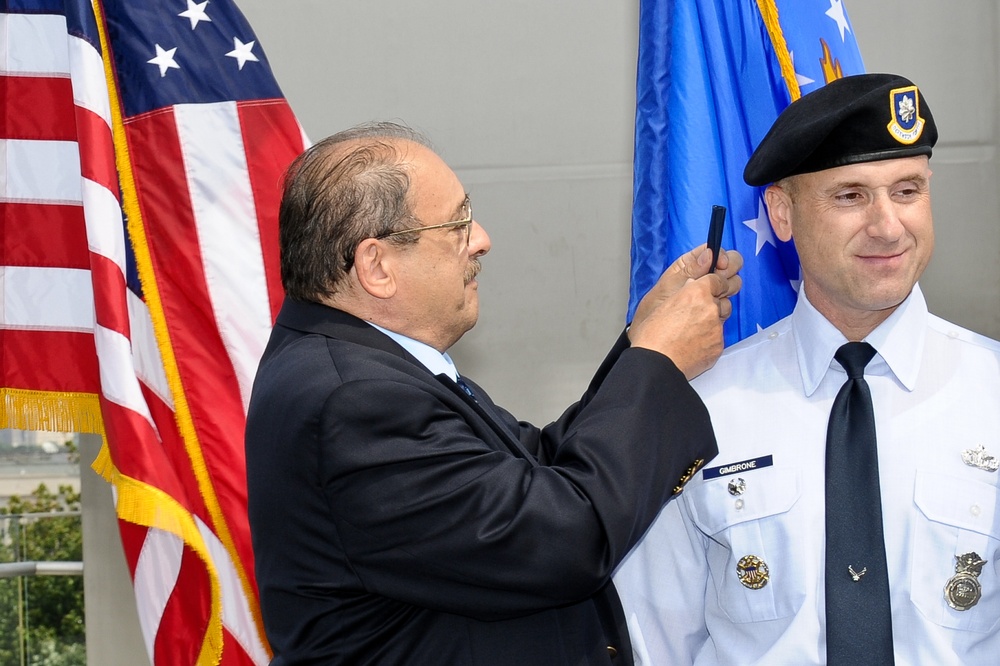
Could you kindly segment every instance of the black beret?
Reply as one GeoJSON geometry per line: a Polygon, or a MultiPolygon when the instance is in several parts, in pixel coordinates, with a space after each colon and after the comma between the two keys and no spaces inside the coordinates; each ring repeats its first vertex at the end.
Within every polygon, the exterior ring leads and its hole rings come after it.
{"type": "Polygon", "coordinates": [[[917,87],[906,78],[891,74],[863,74],[837,79],[790,104],[778,117],[747,163],[743,176],[749,186],[763,186],[788,176],[819,171],[844,165],[922,155],[930,156],[938,135],[932,115],[917,87]]]}

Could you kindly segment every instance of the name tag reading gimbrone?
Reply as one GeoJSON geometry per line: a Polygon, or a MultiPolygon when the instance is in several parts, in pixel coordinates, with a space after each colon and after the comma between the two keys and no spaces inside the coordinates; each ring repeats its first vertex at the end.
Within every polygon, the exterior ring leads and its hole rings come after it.
{"type": "Polygon", "coordinates": [[[703,479],[707,480],[733,474],[748,472],[773,465],[773,455],[765,456],[710,468],[703,469],[703,479]]]}

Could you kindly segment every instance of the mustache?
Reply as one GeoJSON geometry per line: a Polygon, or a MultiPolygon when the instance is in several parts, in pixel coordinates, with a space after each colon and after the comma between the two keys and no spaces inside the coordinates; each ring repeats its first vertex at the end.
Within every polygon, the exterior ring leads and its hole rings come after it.
{"type": "Polygon", "coordinates": [[[473,281],[481,271],[482,267],[478,257],[470,260],[464,275],[464,284],[467,285],[473,281]]]}

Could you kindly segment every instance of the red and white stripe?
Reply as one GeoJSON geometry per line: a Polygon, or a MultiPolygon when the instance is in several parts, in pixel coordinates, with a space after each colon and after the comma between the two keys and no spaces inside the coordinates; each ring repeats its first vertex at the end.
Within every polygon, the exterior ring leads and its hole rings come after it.
{"type": "Polygon", "coordinates": [[[121,522],[122,541],[133,578],[139,615],[148,651],[155,664],[194,663],[203,652],[210,601],[210,576],[214,575],[220,587],[225,664],[267,664],[269,657],[255,617],[257,604],[246,515],[242,433],[251,382],[281,298],[277,265],[276,211],[280,173],[306,142],[294,117],[282,101],[178,106],[126,120],[125,129],[148,248],[162,312],[156,313],[125,286],[126,251],[115,161],[111,106],[101,54],[85,41],[68,34],[61,16],[0,14],[6,131],[0,138],[0,207],[3,229],[0,281],[1,386],[51,392],[99,393],[111,459],[120,477],[115,487],[120,516],[130,515],[122,503],[137,486],[162,497],[165,509],[188,516],[202,542],[197,549],[170,531],[121,522]],[[175,368],[166,368],[153,322],[158,319],[167,332],[175,368]],[[175,419],[178,403],[178,389],[195,436],[184,441],[175,419]]]}

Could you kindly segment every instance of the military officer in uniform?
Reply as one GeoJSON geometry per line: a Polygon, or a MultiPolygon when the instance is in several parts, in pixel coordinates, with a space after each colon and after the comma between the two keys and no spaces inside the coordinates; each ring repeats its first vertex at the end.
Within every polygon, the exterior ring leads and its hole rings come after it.
{"type": "Polygon", "coordinates": [[[751,158],[743,175],[748,185],[761,186],[775,236],[794,241],[800,258],[802,282],[794,314],[728,349],[713,369],[692,382],[709,408],[721,451],[715,461],[696,475],[677,502],[669,504],[616,573],[638,663],[649,665],[834,664],[997,664],[1000,659],[1000,513],[997,456],[1000,452],[1000,344],[929,314],[918,281],[934,250],[929,162],[938,131],[922,91],[905,77],[868,73],[837,80],[793,103],[780,115],[751,158]],[[856,370],[851,356],[864,349],[856,370]]]}

